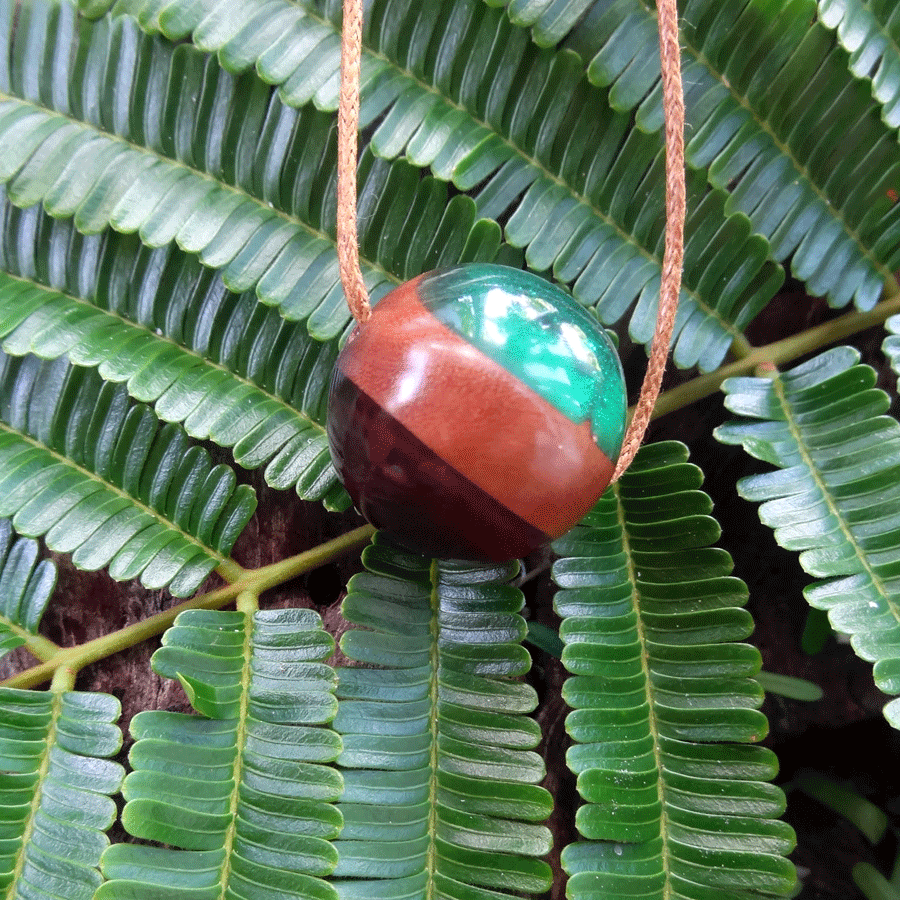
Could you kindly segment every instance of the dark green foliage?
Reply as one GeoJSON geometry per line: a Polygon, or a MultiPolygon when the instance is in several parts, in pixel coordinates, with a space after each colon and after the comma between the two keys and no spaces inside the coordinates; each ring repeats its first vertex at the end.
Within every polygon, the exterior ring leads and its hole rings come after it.
{"type": "Polygon", "coordinates": [[[255,508],[255,496],[250,488],[236,485],[235,471],[224,465],[212,466],[206,451],[191,444],[182,430],[162,424],[148,407],[130,402],[124,389],[102,381],[94,370],[71,366],[64,358],[45,363],[32,356],[18,358],[0,355],[0,515],[10,516],[19,534],[43,537],[51,548],[71,554],[78,565],[89,570],[108,566],[112,577],[122,580],[140,577],[145,587],[167,587],[176,596],[191,593],[227,555],[255,508]]]}
{"type": "MultiPolygon", "coordinates": [[[[717,437],[725,443],[741,443],[750,454],[779,467],[779,471],[742,479],[737,488],[744,498],[762,503],[759,517],[775,530],[775,538],[783,547],[800,552],[800,561],[807,573],[824,580],[806,589],[806,597],[813,606],[827,610],[834,629],[850,634],[857,654],[875,663],[875,681],[885,693],[900,693],[900,619],[896,578],[898,529],[897,498],[900,493],[897,459],[900,448],[900,424],[886,415],[890,402],[887,394],[875,388],[875,371],[858,363],[860,354],[846,346],[823,354],[789,372],[769,378],[730,379],[725,385],[727,407],[745,420],[718,428],[717,437]]],[[[900,723],[900,702],[894,700],[886,708],[885,713],[894,724],[900,723]]]]}
{"type": "Polygon", "coordinates": [[[16,539],[10,519],[1,519],[0,524],[0,655],[27,643],[27,637],[36,634],[42,616],[56,584],[56,566],[49,560],[39,561],[39,547],[36,541],[24,538],[16,539]]]}
{"type": "Polygon", "coordinates": [[[121,747],[121,733],[114,723],[119,714],[119,702],[109,695],[68,692],[28,692],[4,688],[0,690],[0,821],[3,839],[0,848],[0,888],[6,896],[32,900],[53,900],[58,897],[74,900],[90,900],[102,880],[98,868],[101,854],[108,843],[105,832],[114,822],[117,808],[110,796],[119,790],[123,774],[121,765],[109,760],[121,747]]]}
{"type": "MultiPolygon", "coordinates": [[[[791,270],[813,293],[827,295],[832,305],[843,306],[852,301],[861,308],[872,307],[900,262],[900,209],[885,195],[900,173],[896,133],[881,122],[881,111],[864,84],[847,77],[848,57],[833,35],[816,22],[816,0],[767,0],[763,2],[722,4],[716,0],[690,0],[680,5],[682,60],[688,121],[687,152],[689,165],[707,170],[710,183],[731,190],[727,208],[748,214],[756,231],[768,237],[775,260],[790,259],[791,270]]],[[[617,109],[635,108],[639,127],[656,130],[663,126],[658,56],[643,49],[656,40],[653,0],[597,0],[567,41],[584,59],[592,82],[611,86],[610,103],[617,109]]]]}
{"type": "Polygon", "coordinates": [[[140,897],[154,900],[178,896],[186,891],[196,898],[240,897],[249,900],[296,897],[331,900],[336,893],[321,879],[333,870],[338,858],[330,841],[340,832],[341,816],[331,804],[341,795],[341,775],[326,765],[339,754],[340,740],[326,725],[335,714],[334,672],[321,661],[334,647],[316,615],[308,610],[282,610],[249,614],[192,610],[181,615],[153,659],[157,671],[180,679],[200,717],[157,711],[141,713],[131,724],[136,741],[130,753],[131,772],[124,783],[123,825],[136,837],[169,845],[119,844],[104,854],[103,870],[109,880],[97,894],[98,900],[140,897]]]}
{"type": "Polygon", "coordinates": [[[761,666],[758,651],[741,642],[753,627],[745,610],[746,586],[732,575],[729,554],[710,546],[719,534],[708,497],[700,491],[701,472],[687,463],[686,447],[676,444],[657,444],[643,449],[627,472],[580,525],[555,545],[562,557],[554,565],[557,611],[562,618],[563,661],[570,674],[563,693],[571,708],[566,728],[576,742],[567,755],[584,802],[575,819],[585,842],[567,847],[563,855],[570,897],[602,896],[704,898],[714,889],[738,891],[750,882],[760,894],[789,895],[794,879],[793,867],[782,857],[794,844],[791,829],[776,819],[785,809],[782,791],[767,783],[778,771],[772,752],[743,745],[763,738],[768,726],[758,710],[763,690],[751,679],[761,666]]]}
{"type": "MultiPolygon", "coordinates": [[[[604,323],[619,321],[637,299],[630,329],[634,338],[645,343],[651,340],[662,257],[662,151],[659,135],[648,136],[630,127],[628,116],[605,111],[606,95],[588,85],[573,54],[545,52],[529,44],[526,33],[510,27],[502,15],[473,0],[448,5],[407,2],[374,4],[364,37],[362,122],[377,122],[369,147],[385,159],[404,153],[410,161],[472,193],[480,216],[507,219],[506,239],[523,249],[530,268],[551,270],[584,304],[595,305],[604,323]]],[[[266,80],[280,85],[280,95],[291,104],[313,101],[318,108],[336,109],[339,56],[339,3],[202,2],[175,10],[157,0],[137,0],[122,6],[139,15],[142,25],[176,39],[191,33],[197,46],[218,52],[225,66],[240,73],[254,64],[266,80]],[[258,31],[271,19],[301,53],[267,53],[258,31]]],[[[783,277],[766,259],[768,248],[751,234],[750,223],[742,217],[724,217],[725,194],[709,191],[700,177],[691,184],[685,281],[674,353],[678,365],[715,368],[738,333],[774,293],[783,277]]],[[[367,221],[363,196],[360,221],[367,221]]]]}
{"type": "MultiPolygon", "coordinates": [[[[339,283],[333,243],[335,156],[333,117],[283,105],[259,78],[231,76],[212,60],[185,46],[176,47],[140,33],[130,18],[103,19],[91,26],[76,18],[70,5],[35,0],[24,8],[13,37],[8,78],[11,96],[0,102],[0,128],[5,138],[0,177],[8,183],[8,196],[19,207],[40,201],[54,217],[72,217],[79,231],[95,234],[108,225],[123,233],[137,232],[144,244],[156,247],[173,241],[222,273],[224,284],[235,291],[255,290],[263,302],[277,307],[287,319],[305,319],[311,334],[322,340],[341,334],[350,318],[339,283]],[[72,166],[89,157],[77,182],[70,178],[72,166]]],[[[447,203],[446,193],[405,166],[370,161],[362,163],[359,191],[362,220],[372,225],[361,234],[368,288],[377,299],[409,272],[453,262],[496,257],[500,234],[488,224],[475,224],[475,206],[464,197],[447,203]],[[399,261],[397,239],[385,240],[384,229],[406,225],[372,209],[384,196],[403,197],[419,215],[407,225],[399,261]]]]}
{"type": "Polygon", "coordinates": [[[265,465],[266,481],[275,488],[296,487],[300,496],[343,509],[349,501],[333,472],[324,430],[328,385],[337,350],[337,341],[315,342],[302,324],[288,321],[249,292],[238,295],[226,290],[220,276],[170,244],[158,249],[145,248],[135,236],[119,238],[111,231],[84,237],[67,221],[53,220],[34,206],[22,212],[7,202],[0,245],[7,275],[0,274],[0,333],[6,352],[52,358],[64,354],[78,365],[96,367],[105,381],[125,383],[131,396],[153,406],[162,420],[182,423],[189,435],[231,448],[236,461],[247,469],[265,465]]]}
{"type": "Polygon", "coordinates": [[[363,554],[367,572],[351,579],[343,608],[344,617],[359,627],[344,634],[341,647],[350,660],[378,666],[377,670],[346,668],[339,671],[339,712],[334,724],[345,745],[339,760],[345,784],[341,805],[346,825],[337,846],[340,858],[336,876],[338,892],[342,898],[420,895],[433,890],[445,898],[499,897],[521,892],[538,893],[550,887],[549,867],[537,858],[550,851],[550,834],[539,822],[551,812],[551,797],[537,785],[544,775],[543,761],[533,751],[541,735],[528,715],[538,703],[533,689],[517,679],[528,669],[528,657],[520,643],[527,631],[521,617],[522,593],[507,583],[519,570],[518,562],[495,567],[435,562],[407,554],[380,540],[363,554]]]}
{"type": "Polygon", "coordinates": [[[857,76],[871,79],[873,96],[882,106],[882,117],[887,124],[893,127],[900,125],[900,18],[896,4],[889,0],[818,0],[819,13],[824,25],[836,29],[840,42],[850,53],[850,69],[857,76]]]}
{"type": "MultiPolygon", "coordinates": [[[[334,228],[340,3],[333,0],[0,0],[0,517],[0,651],[23,644],[57,673],[50,691],[0,694],[0,890],[16,900],[278,900],[392,897],[495,900],[549,889],[549,796],[538,742],[517,564],[483,568],[417,559],[377,537],[348,591],[343,649],[356,665],[335,669],[323,662],[333,644],[309,610],[257,611],[261,591],[293,576],[243,570],[228,556],[256,506],[241,469],[259,468],[267,485],[340,510],[349,503],[329,461],[324,431],[329,374],[351,324],[339,283],[334,228]],[[69,690],[88,656],[36,634],[54,571],[16,532],[37,537],[81,566],[189,596],[215,569],[240,612],[189,611],[167,632],[153,665],[181,684],[197,714],[146,711],[135,717],[123,824],[141,843],[104,849],[120,778],[115,700],[69,690]],[[197,441],[215,444],[220,466],[197,441]]],[[[778,469],[739,486],[817,582],[806,594],[875,666],[877,684],[897,694],[897,423],[855,350],[828,350],[830,328],[754,350],[745,335],[789,273],[833,306],[898,312],[900,251],[900,18],[890,0],[685,0],[681,5],[689,167],[686,266],[673,355],[678,366],[752,374],[726,383],[727,404],[742,419],[717,433],[778,469]],[[778,366],[814,350],[813,360],[784,374],[778,366]]],[[[662,123],[654,0],[370,0],[364,30],[359,212],[361,266],[375,302],[400,281],[441,265],[493,260],[546,273],[625,337],[647,345],[655,322],[664,237],[662,123]]],[[[652,445],[575,531],[559,542],[556,566],[572,768],[584,803],[573,814],[582,839],[562,849],[572,899],[739,900],[790,893],[794,879],[772,753],[752,745],[766,732],[744,584],[733,577],[700,475],[679,444],[652,445]]],[[[669,409],[707,392],[716,374],[671,393],[669,409]]],[[[900,318],[892,319],[883,350],[900,370],[900,318]]],[[[879,886],[878,873],[860,870],[857,883],[879,886]]]]}

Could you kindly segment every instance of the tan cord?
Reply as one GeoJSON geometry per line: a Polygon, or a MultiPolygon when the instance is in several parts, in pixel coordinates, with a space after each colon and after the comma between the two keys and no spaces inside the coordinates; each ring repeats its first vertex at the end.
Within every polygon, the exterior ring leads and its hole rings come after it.
{"type": "Polygon", "coordinates": [[[634,415],[628,428],[613,479],[617,480],[630,464],[638,450],[647,428],[660,390],[674,327],[680,289],[684,247],[684,224],[686,209],[686,196],[684,150],[684,129],[685,111],[681,75],[677,0],[657,0],[664,111],[665,116],[666,186],[666,234],[656,329],[653,339],[647,369],[634,415]]]}
{"type": "MultiPolygon", "coordinates": [[[[677,0],[657,0],[665,127],[666,179],[666,234],[657,322],[646,373],[635,412],[627,430],[613,479],[617,480],[631,463],[645,434],[661,386],[676,316],[681,279],[686,201],[684,158],[684,125],[685,113],[681,77],[677,0]]],[[[371,314],[370,303],[359,265],[356,202],[357,186],[356,182],[359,106],[359,91],[363,12],[362,0],[343,0],[343,14],[340,105],[338,115],[338,177],[337,244],[341,279],[350,310],[359,323],[365,323],[371,314]]]]}
{"type": "Polygon", "coordinates": [[[338,117],[337,224],[337,246],[340,276],[349,308],[355,319],[361,324],[365,323],[371,314],[368,292],[360,269],[357,226],[357,170],[358,130],[360,99],[360,77],[363,13],[363,0],[344,0],[341,51],[341,84],[338,117]]]}

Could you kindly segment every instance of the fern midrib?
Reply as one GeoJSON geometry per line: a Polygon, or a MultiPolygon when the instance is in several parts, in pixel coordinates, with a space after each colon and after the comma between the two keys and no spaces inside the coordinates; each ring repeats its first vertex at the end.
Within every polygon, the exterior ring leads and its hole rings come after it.
{"type": "MultiPolygon", "coordinates": [[[[179,169],[196,177],[213,183],[220,188],[256,204],[261,212],[273,213],[286,223],[300,227],[311,236],[335,247],[336,255],[336,240],[328,233],[315,228],[303,220],[255,196],[239,186],[219,180],[208,173],[165,155],[153,149],[133,142],[120,135],[56,110],[11,94],[0,92],[0,102],[9,101],[29,107],[46,115],[53,116],[76,125],[86,131],[118,143],[138,153],[152,157],[174,168],[179,169]]],[[[362,264],[396,284],[400,284],[400,279],[379,264],[367,258],[360,251],[360,260],[362,264]]],[[[196,123],[191,124],[196,128],[196,123]]]]}
{"type": "MultiPolygon", "coordinates": [[[[521,148],[505,135],[500,134],[489,124],[466,107],[441,93],[410,70],[402,66],[379,51],[374,50],[364,44],[362,54],[383,62],[404,76],[422,90],[439,98],[444,104],[463,113],[473,121],[504,142],[522,161],[540,171],[544,177],[557,186],[562,187],[596,218],[612,229],[623,242],[635,247],[647,261],[654,263],[662,273],[662,260],[639,243],[617,223],[581,193],[538,160],[521,148]]],[[[683,283],[681,289],[706,315],[717,322],[723,330],[735,339],[743,339],[743,332],[725,319],[713,308],[708,305],[694,289],[683,283]]],[[[307,17],[339,34],[333,23],[308,9],[301,0],[291,0],[307,17]]]]}
{"type": "Polygon", "coordinates": [[[900,611],[885,587],[884,582],[871,566],[864,550],[859,544],[847,523],[838,505],[833,498],[829,488],[820,475],[819,470],[807,448],[795,419],[784,389],[780,373],[776,372],[771,380],[773,390],[785,415],[789,430],[802,460],[824,500],[829,511],[836,519],[840,532],[852,549],[863,570],[884,601],[896,621],[900,624],[900,611]]]}
{"type": "Polygon", "coordinates": [[[437,777],[439,761],[438,744],[440,735],[438,711],[440,701],[438,684],[440,664],[439,650],[440,630],[440,597],[438,589],[439,577],[437,561],[433,559],[430,567],[431,589],[431,614],[429,627],[431,639],[431,671],[429,724],[430,734],[429,782],[428,843],[426,854],[426,879],[425,894],[426,900],[433,900],[436,895],[435,882],[435,875],[437,867],[437,854],[435,843],[438,822],[437,807],[437,798],[438,790],[437,777]]]}
{"type": "Polygon", "coordinates": [[[630,544],[627,519],[622,498],[620,485],[616,484],[614,488],[617,507],[617,518],[622,538],[622,545],[627,563],[628,576],[632,589],[631,595],[636,624],[635,628],[641,649],[641,664],[644,681],[644,692],[648,707],[648,724],[653,743],[653,755],[657,773],[657,794],[659,799],[661,812],[660,821],[660,833],[661,843],[660,856],[665,881],[661,900],[670,900],[674,895],[674,889],[670,877],[670,857],[668,822],[664,777],[664,768],[659,741],[659,730],[655,707],[649,663],[650,654],[640,608],[639,580],[630,544]]]}
{"type": "MultiPolygon", "coordinates": [[[[892,271],[885,265],[873,257],[859,235],[857,229],[849,224],[842,210],[834,205],[830,199],[811,177],[808,167],[801,163],[794,155],[790,145],[782,141],[775,133],[768,119],[757,113],[745,96],[737,92],[728,79],[716,68],[702,51],[686,39],[683,30],[679,29],[681,47],[691,53],[727,90],[737,104],[745,110],[773,142],[778,150],[790,161],[796,172],[800,174],[810,189],[826,206],[835,219],[840,223],[844,232],[852,238],[863,257],[869,261],[875,270],[881,274],[886,285],[895,290],[898,283],[892,271]]],[[[649,16],[656,21],[655,7],[651,8],[645,0],[640,0],[649,16]]]]}
{"type": "MultiPolygon", "coordinates": [[[[160,334],[144,325],[135,322],[117,313],[95,305],[89,300],[56,290],[26,277],[14,275],[7,272],[0,272],[0,277],[5,277],[37,288],[51,296],[61,297],[81,307],[104,316],[110,321],[114,321],[125,327],[142,332],[147,340],[161,345],[165,344],[177,348],[180,352],[201,362],[205,369],[223,372],[240,385],[260,391],[268,400],[279,404],[282,409],[292,414],[306,425],[311,426],[324,436],[326,432],[325,427],[318,422],[246,377],[208,358],[165,335],[160,334]]],[[[29,320],[30,316],[19,322],[16,327],[23,325],[29,320]]],[[[67,351],[63,354],[71,359],[71,351],[67,351]]],[[[80,339],[76,346],[82,346],[80,339]]],[[[125,382],[127,387],[130,376],[125,382]]]]}
{"type": "Polygon", "coordinates": [[[216,562],[224,570],[221,574],[229,580],[235,580],[242,572],[229,558],[207,546],[153,509],[121,488],[106,481],[94,473],[37,440],[10,426],[5,422],[0,421],[0,431],[11,435],[50,455],[66,467],[101,485],[105,489],[126,500],[135,507],[154,519],[167,530],[175,532],[216,562]],[[228,577],[231,572],[235,577],[228,577]]]}
{"type": "Polygon", "coordinates": [[[44,781],[49,771],[51,751],[56,742],[59,721],[62,711],[62,697],[65,692],[72,689],[75,673],[61,669],[56,672],[50,693],[52,696],[50,720],[48,726],[44,749],[41,754],[39,766],[36,773],[35,789],[25,822],[21,844],[16,856],[15,863],[12,869],[10,883],[4,895],[4,900],[15,900],[18,894],[18,883],[24,869],[29,842],[34,832],[36,816],[41,806],[44,781]]]}
{"type": "Polygon", "coordinates": [[[252,645],[254,616],[257,606],[257,597],[249,592],[241,595],[237,598],[237,609],[244,614],[244,639],[242,651],[243,663],[240,678],[241,693],[236,728],[236,750],[232,771],[233,785],[229,805],[230,822],[226,829],[223,844],[224,854],[220,878],[220,900],[227,900],[232,866],[232,856],[237,835],[237,822],[240,805],[240,792],[244,762],[244,750],[247,737],[247,719],[249,714],[250,690],[252,675],[251,665],[253,649],[252,645]]]}

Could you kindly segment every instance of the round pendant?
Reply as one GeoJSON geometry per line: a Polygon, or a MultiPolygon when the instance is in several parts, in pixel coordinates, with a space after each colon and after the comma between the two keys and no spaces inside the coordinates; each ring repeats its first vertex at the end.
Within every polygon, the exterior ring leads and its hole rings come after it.
{"type": "Polygon", "coordinates": [[[473,264],[427,273],[400,286],[379,301],[367,323],[353,332],[337,361],[331,386],[327,427],[333,464],[362,516],[412,550],[432,557],[498,561],[522,556],[565,533],[587,513],[609,484],[624,437],[627,397],[619,358],[603,328],[584,308],[558,288],[534,274],[498,265],[473,264]]]}

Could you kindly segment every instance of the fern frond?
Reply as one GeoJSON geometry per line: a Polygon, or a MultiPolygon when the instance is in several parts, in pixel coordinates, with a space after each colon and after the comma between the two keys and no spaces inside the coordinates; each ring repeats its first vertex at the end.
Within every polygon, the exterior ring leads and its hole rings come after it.
{"type": "MultiPolygon", "coordinates": [[[[766,378],[735,378],[724,382],[727,408],[744,418],[716,429],[716,437],[724,443],[739,444],[751,455],[778,467],[778,471],[744,478],[737,485],[743,498],[761,503],[760,519],[774,530],[776,541],[786,549],[798,551],[802,567],[820,581],[805,590],[806,599],[815,607],[827,610],[834,629],[850,634],[852,646],[860,657],[875,663],[875,681],[885,693],[900,694],[900,590],[896,576],[900,553],[897,547],[898,521],[900,425],[886,414],[891,402],[885,393],[875,388],[876,372],[859,363],[859,352],[847,346],[827,351],[795,369],[766,378]]],[[[884,711],[894,726],[900,728],[900,701],[894,699],[884,711]]]]}
{"type": "Polygon", "coordinates": [[[51,560],[39,560],[39,549],[36,541],[26,538],[16,538],[10,519],[0,519],[0,657],[16,647],[29,645],[40,639],[37,633],[38,626],[55,587],[57,574],[56,567],[51,560]]]}
{"type": "Polygon", "coordinates": [[[871,79],[873,97],[882,105],[882,118],[890,127],[900,127],[900,13],[896,4],[890,0],[817,0],[820,20],[829,28],[836,29],[839,41],[850,54],[850,69],[857,77],[871,79]]]}
{"type": "MultiPolygon", "coordinates": [[[[853,301],[861,310],[872,307],[900,264],[900,205],[893,204],[887,192],[900,178],[896,132],[887,128],[867,86],[848,75],[848,56],[831,32],[817,22],[816,0],[723,4],[715,0],[689,0],[680,6],[682,61],[688,124],[686,149],[689,166],[706,170],[711,184],[731,191],[727,209],[748,214],[756,231],[768,238],[775,260],[789,260],[792,273],[838,308],[853,301]]],[[[610,101],[616,109],[634,109],[640,128],[658,130],[663,122],[654,0],[597,0],[565,43],[587,61],[588,78],[610,89],[610,101]]]]}
{"type": "Polygon", "coordinates": [[[5,896],[35,900],[90,900],[101,881],[99,862],[108,841],[105,833],[115,820],[117,808],[110,796],[118,791],[124,774],[121,765],[108,759],[121,747],[121,733],[115,724],[121,709],[114,696],[63,691],[32,692],[1,688],[0,693],[0,820],[4,836],[0,848],[0,889],[5,896]]]}
{"type": "Polygon", "coordinates": [[[152,660],[156,671],[181,682],[199,716],[159,711],[142,712],[131,721],[136,742],[129,755],[132,768],[122,791],[128,801],[122,815],[123,826],[135,837],[171,845],[167,848],[123,843],[110,848],[103,857],[103,872],[110,880],[100,888],[95,900],[240,897],[246,900],[286,900],[297,897],[330,900],[335,892],[322,879],[335,867],[336,855],[331,843],[342,823],[332,803],[341,794],[340,776],[328,763],[339,754],[340,740],[326,725],[335,714],[334,671],[322,662],[334,646],[316,614],[308,610],[286,609],[252,613],[191,610],[180,615],[152,660]]]}
{"type": "Polygon", "coordinates": [[[149,408],[131,402],[124,388],[103,383],[95,371],[71,366],[63,359],[44,363],[31,356],[15,358],[0,354],[0,515],[13,517],[14,528],[25,536],[43,536],[51,549],[71,554],[76,566],[91,570],[108,566],[110,575],[119,581],[139,577],[147,588],[167,587],[176,597],[192,592],[215,567],[224,565],[233,544],[255,509],[255,495],[249,487],[236,485],[235,472],[225,465],[212,466],[205,450],[191,445],[181,429],[174,425],[163,426],[149,408]]]}
{"type": "MultiPolygon", "coordinates": [[[[212,59],[185,45],[177,46],[141,33],[129,16],[90,22],[78,18],[68,0],[35,0],[21,9],[14,29],[9,15],[0,16],[13,31],[2,38],[11,43],[7,93],[0,100],[0,175],[11,201],[22,208],[40,202],[53,217],[72,217],[79,231],[95,234],[108,226],[125,233],[137,232],[145,245],[161,246],[172,241],[222,273],[224,284],[239,293],[253,288],[263,302],[276,306],[288,319],[305,320],[312,336],[326,341],[344,332],[350,318],[339,282],[334,239],[335,136],[333,118],[309,108],[299,111],[281,103],[268,85],[252,74],[234,79],[212,59]]],[[[495,223],[477,221],[473,200],[460,196],[448,201],[446,189],[404,162],[389,163],[364,156],[360,163],[361,262],[374,301],[410,273],[462,261],[495,259],[500,251],[500,230],[495,223]]]]}
{"type": "Polygon", "coordinates": [[[339,710],[334,725],[345,745],[339,760],[346,784],[341,804],[346,826],[337,845],[340,861],[335,872],[338,895],[346,900],[375,896],[439,896],[461,900],[544,892],[550,885],[549,867],[540,859],[550,848],[550,833],[538,822],[550,814],[550,796],[537,785],[544,773],[543,761],[533,751],[540,738],[538,726],[526,715],[537,705],[533,689],[517,679],[528,670],[528,655],[520,643],[527,630],[519,614],[523,601],[521,592],[506,583],[518,570],[518,563],[489,567],[432,561],[403,552],[380,537],[362,555],[368,571],[351,579],[343,609],[345,618],[360,627],[345,633],[341,646],[347,657],[378,669],[347,668],[339,670],[339,710]]]}
{"type": "MultiPolygon", "coordinates": [[[[378,2],[368,11],[364,42],[361,122],[374,125],[370,146],[381,158],[405,157],[473,195],[479,216],[506,219],[506,240],[524,249],[528,266],[540,271],[549,269],[607,324],[620,320],[637,301],[630,325],[632,337],[647,344],[653,336],[663,245],[663,163],[660,137],[633,129],[628,116],[610,111],[605,93],[589,86],[573,53],[540,50],[500,12],[473,0],[437,4],[378,2]]],[[[145,27],[177,40],[190,34],[198,47],[217,52],[224,65],[240,73],[254,65],[264,80],[276,84],[287,102],[334,110],[338,101],[340,2],[294,4],[285,0],[204,0],[188,3],[136,0],[127,4],[145,27]]],[[[682,307],[676,327],[674,358],[679,365],[714,369],[739,333],[777,289],[783,274],[768,258],[768,245],[754,234],[747,218],[724,215],[725,193],[709,190],[700,174],[691,183],[682,307]]]]}
{"type": "Polygon", "coordinates": [[[763,691],[752,678],[761,665],[757,650],[741,642],[753,628],[745,610],[746,586],[732,575],[729,555],[709,545],[719,537],[709,498],[700,491],[701,472],[687,463],[687,449],[679,443],[646,445],[614,488],[605,495],[581,525],[554,545],[563,558],[554,565],[564,662],[571,675],[562,692],[572,709],[565,724],[576,743],[567,756],[585,803],[576,813],[576,823],[585,841],[565,848],[562,862],[569,874],[568,893],[573,898],[676,898],[703,900],[714,896],[743,897],[745,887],[767,895],[788,895],[796,877],[784,855],[793,847],[792,829],[775,819],[785,807],[782,792],[768,783],[778,768],[769,750],[742,745],[760,740],[767,727],[758,709],[763,691]]]}
{"type": "Polygon", "coordinates": [[[303,499],[322,500],[328,508],[345,508],[350,502],[331,465],[324,425],[331,372],[338,350],[337,341],[321,342],[312,339],[302,323],[287,322],[276,310],[259,303],[252,292],[235,295],[226,289],[219,275],[170,244],[151,251],[134,236],[120,236],[108,230],[98,235],[80,236],[70,221],[53,220],[36,206],[23,211],[4,203],[0,207],[0,267],[11,275],[0,274],[0,337],[4,351],[17,355],[32,353],[49,359],[65,353],[77,365],[95,367],[106,381],[124,382],[132,398],[155,404],[155,412],[163,421],[180,422],[192,437],[231,448],[236,462],[249,469],[264,465],[266,482],[278,489],[295,487],[303,499]]]}

